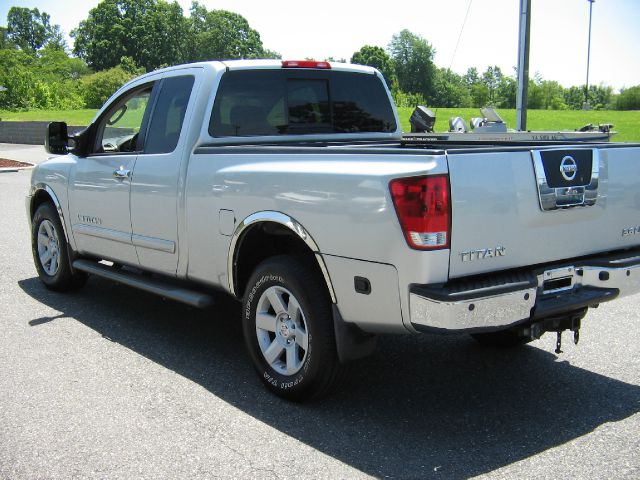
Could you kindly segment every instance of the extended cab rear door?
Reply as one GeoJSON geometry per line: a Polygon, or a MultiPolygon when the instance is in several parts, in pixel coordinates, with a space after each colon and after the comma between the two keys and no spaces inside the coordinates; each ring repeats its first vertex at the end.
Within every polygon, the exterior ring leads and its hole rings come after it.
{"type": "Polygon", "coordinates": [[[157,92],[150,112],[148,128],[145,133],[144,146],[137,158],[133,173],[131,185],[131,210],[132,242],[135,247],[140,266],[156,271],[172,275],[176,273],[178,258],[179,222],[183,216],[179,214],[180,206],[184,199],[181,195],[181,168],[185,168],[190,151],[187,139],[188,121],[192,107],[192,95],[200,69],[194,68],[172,71],[157,82],[157,92]]]}

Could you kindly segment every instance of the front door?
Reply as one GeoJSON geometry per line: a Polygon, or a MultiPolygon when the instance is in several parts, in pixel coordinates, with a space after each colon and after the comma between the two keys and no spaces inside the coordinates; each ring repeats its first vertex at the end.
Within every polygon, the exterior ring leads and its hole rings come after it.
{"type": "Polygon", "coordinates": [[[95,125],[95,138],[88,156],[79,158],[70,179],[71,190],[70,197],[72,232],[79,252],[127,264],[138,265],[138,260],[132,240],[130,201],[131,177],[140,148],[139,135],[146,120],[145,116],[153,85],[146,84],[127,93],[122,97],[116,100],[95,125]]]}

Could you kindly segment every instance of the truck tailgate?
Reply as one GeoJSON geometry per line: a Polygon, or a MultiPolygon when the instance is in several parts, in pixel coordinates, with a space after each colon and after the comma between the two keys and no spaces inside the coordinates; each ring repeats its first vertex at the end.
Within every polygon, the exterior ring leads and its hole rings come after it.
{"type": "Polygon", "coordinates": [[[452,204],[450,270],[451,278],[563,260],[575,257],[627,248],[640,245],[640,146],[606,146],[561,147],[548,149],[486,152],[461,151],[448,153],[452,204]]]}

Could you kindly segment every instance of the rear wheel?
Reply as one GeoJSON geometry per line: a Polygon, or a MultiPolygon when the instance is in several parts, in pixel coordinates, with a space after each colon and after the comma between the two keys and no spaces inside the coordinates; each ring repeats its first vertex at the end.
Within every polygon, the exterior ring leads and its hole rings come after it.
{"type": "Polygon", "coordinates": [[[65,291],[81,287],[86,282],[87,276],[84,272],[72,271],[69,261],[67,245],[60,219],[56,210],[50,203],[43,203],[37,209],[32,220],[32,251],[35,265],[40,279],[47,288],[58,291],[65,291]]]}
{"type": "Polygon", "coordinates": [[[273,392],[286,399],[298,401],[321,396],[329,392],[341,376],[344,367],[338,361],[329,299],[326,289],[312,269],[288,256],[276,256],[261,263],[254,272],[245,291],[243,306],[243,327],[245,342],[255,368],[264,384],[273,392]]]}
{"type": "Polygon", "coordinates": [[[482,345],[494,348],[512,348],[530,343],[533,339],[527,336],[523,336],[512,330],[501,330],[501,331],[471,334],[472,337],[482,345]]]}

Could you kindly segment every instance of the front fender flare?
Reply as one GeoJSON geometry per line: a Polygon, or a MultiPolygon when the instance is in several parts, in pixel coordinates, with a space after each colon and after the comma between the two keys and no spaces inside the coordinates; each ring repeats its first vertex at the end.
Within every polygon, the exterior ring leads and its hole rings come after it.
{"type": "Polygon", "coordinates": [[[28,209],[29,221],[31,221],[33,214],[33,201],[39,192],[45,192],[50,198],[56,209],[61,221],[66,242],[69,244],[70,239],[67,230],[64,214],[60,202],[52,188],[48,185],[43,183],[39,183],[30,187],[28,209]]]}

